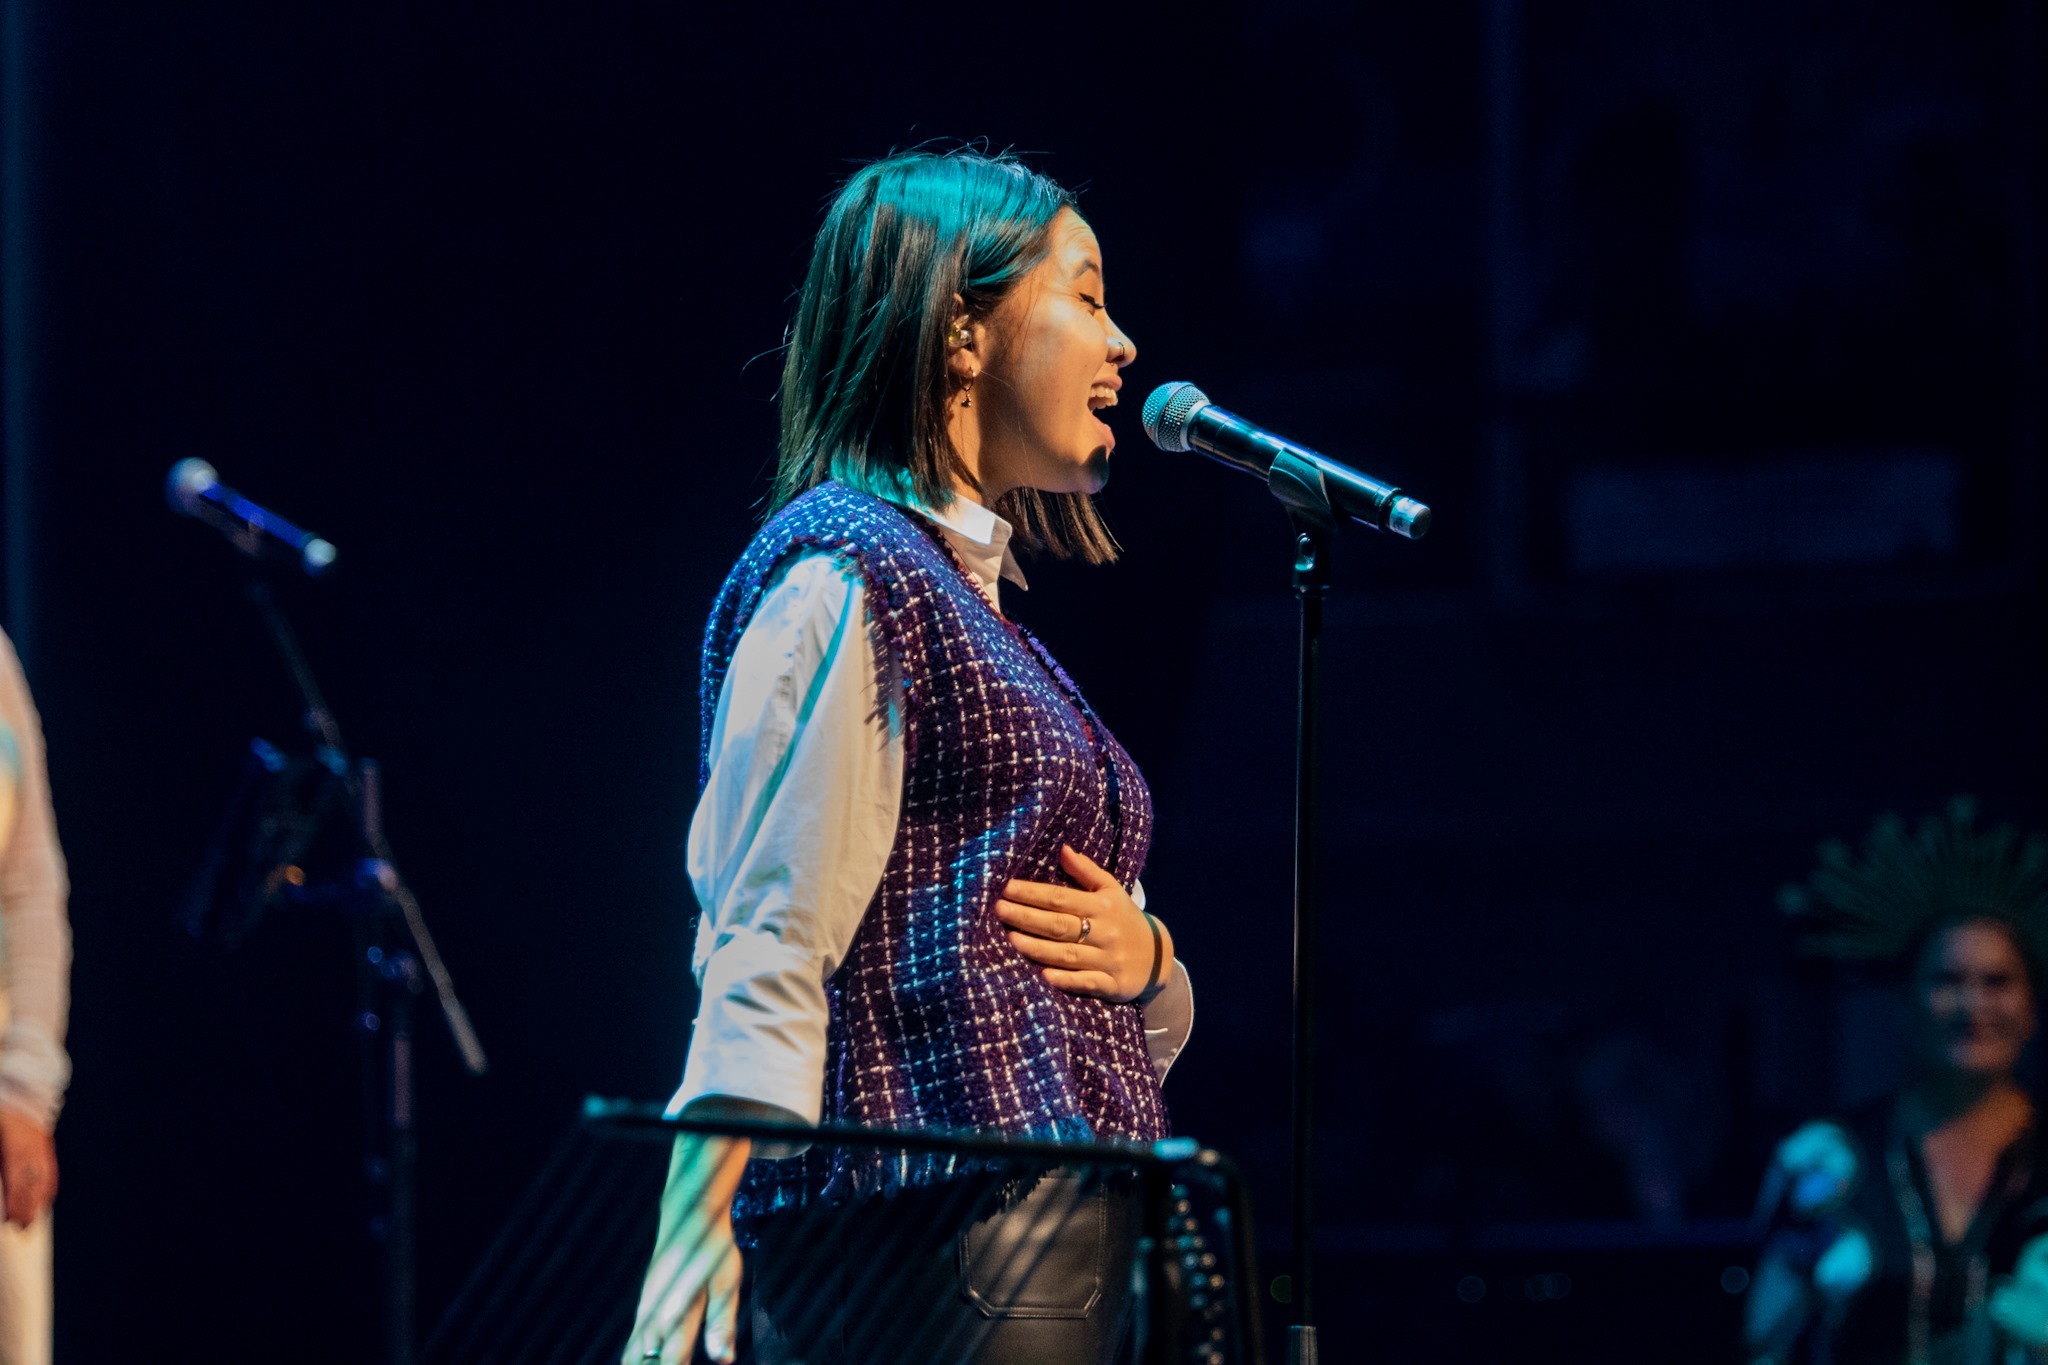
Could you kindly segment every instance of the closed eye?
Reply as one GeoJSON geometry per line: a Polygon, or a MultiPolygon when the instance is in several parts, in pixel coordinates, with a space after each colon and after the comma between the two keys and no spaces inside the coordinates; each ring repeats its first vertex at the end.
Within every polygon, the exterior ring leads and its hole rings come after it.
{"type": "Polygon", "coordinates": [[[1093,296],[1083,293],[1077,296],[1094,311],[1099,312],[1103,310],[1103,304],[1093,296]]]}

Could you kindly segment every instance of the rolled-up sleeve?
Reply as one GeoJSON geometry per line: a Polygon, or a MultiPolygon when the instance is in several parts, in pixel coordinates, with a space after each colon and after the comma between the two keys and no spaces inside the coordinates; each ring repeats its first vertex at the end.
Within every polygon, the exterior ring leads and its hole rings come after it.
{"type": "Polygon", "coordinates": [[[823,984],[842,961],[885,870],[900,813],[903,745],[877,706],[877,675],[862,586],[849,569],[827,556],[802,558],[764,596],[736,646],[713,720],[709,778],[692,820],[687,847],[688,873],[702,908],[693,956],[701,994],[682,1084],[668,1108],[679,1113],[698,1100],[739,1099],[769,1105],[811,1125],[821,1119],[828,1011],[823,984]]]}
{"type": "Polygon", "coordinates": [[[68,877],[56,830],[40,722],[12,645],[0,634],[0,720],[14,736],[17,761],[15,818],[0,855],[0,924],[4,924],[4,973],[9,1021],[0,1045],[0,1103],[32,1116],[47,1127],[54,1126],[70,1076],[70,1062],[64,1046],[68,1019],[71,938],[67,915],[68,877]]]}
{"type": "MultiPolygon", "coordinates": [[[[1148,1052],[1158,1078],[1162,1083],[1190,1037],[1194,1019],[1194,1006],[1190,977],[1177,955],[1160,992],[1143,1010],[1142,1017],[1148,1052]]],[[[1149,911],[1148,899],[1142,883],[1134,883],[1130,893],[1140,909],[1149,911]]]]}

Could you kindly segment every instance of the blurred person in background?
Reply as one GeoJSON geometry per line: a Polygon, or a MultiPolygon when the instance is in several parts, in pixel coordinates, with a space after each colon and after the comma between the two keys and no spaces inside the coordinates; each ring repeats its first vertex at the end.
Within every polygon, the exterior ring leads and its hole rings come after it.
{"type": "Polygon", "coordinates": [[[1785,889],[1783,907],[1807,927],[1809,950],[1902,971],[1912,1046],[1905,1080],[1895,1094],[1862,1110],[1805,1125],[1781,1143],[1764,1183],[1757,1211],[1770,1233],[1747,1296],[1745,1330],[1749,1358],[1758,1365],[1832,1361],[1835,1365],[2003,1365],[2048,1360],[2048,1172],[2036,1123],[2037,1103],[2016,1073],[2037,1027],[2043,944],[2048,942],[2048,844],[2005,827],[1979,832],[1968,800],[1957,800],[1944,818],[1928,818],[1911,835],[1895,817],[1879,821],[1859,858],[1840,842],[1826,844],[1809,884],[1785,889]]]}
{"type": "Polygon", "coordinates": [[[0,1365],[48,1365],[51,1349],[51,1205],[58,1189],[58,1169],[52,1134],[70,1071],[64,1044],[68,1011],[70,952],[65,865],[57,839],[39,720],[11,642],[0,634],[0,1022],[0,1196],[4,1196],[4,1226],[0,1226],[0,1365]]]}
{"type": "MultiPolygon", "coordinates": [[[[1192,1019],[1188,982],[1137,881],[1151,838],[1152,803],[1139,770],[1040,642],[1001,611],[1001,580],[1021,584],[1012,540],[1098,563],[1116,551],[1090,500],[1105,480],[1114,437],[1103,420],[1137,351],[1106,312],[1101,245],[1065,190],[1009,159],[965,153],[896,155],[856,172],[827,211],[791,330],[780,398],[784,437],[771,514],[720,590],[704,645],[702,792],[687,841],[690,876],[703,910],[694,961],[702,993],[676,1113],[1071,1138],[1157,1139],[1167,1133],[1160,1083],[1192,1019]]],[[[740,1242],[751,1242],[753,1352],[761,1362],[1089,1362],[1113,1359],[1129,1326],[1127,1265],[1137,1237],[1135,1193],[1056,1171],[1026,1188],[962,1193],[974,1180],[950,1160],[855,1149],[755,1152],[744,1139],[679,1136],[627,1362],[689,1360],[700,1329],[714,1359],[737,1350],[740,1242]],[[1031,1267],[1028,1288],[975,1279],[1007,1261],[1031,1267]],[[816,1208],[844,1208],[831,1238],[799,1218],[816,1208]]]]}

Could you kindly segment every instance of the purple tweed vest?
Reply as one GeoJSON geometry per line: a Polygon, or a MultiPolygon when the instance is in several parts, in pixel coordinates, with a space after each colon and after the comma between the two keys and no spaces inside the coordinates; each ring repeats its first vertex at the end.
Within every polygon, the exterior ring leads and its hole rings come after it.
{"type": "MultiPolygon", "coordinates": [[[[755,536],[720,590],[705,637],[702,694],[705,740],[732,653],[765,588],[794,556],[823,550],[853,566],[864,584],[884,698],[900,714],[906,765],[899,827],[883,878],[840,969],[826,982],[830,1013],[824,1120],[903,1129],[978,1130],[1072,1139],[1164,1137],[1168,1121],[1137,1008],[1061,993],[1012,947],[992,907],[1008,878],[1064,883],[1058,847],[1069,843],[1131,886],[1140,873],[1150,842],[1152,811],[1148,790],[1135,765],[1040,643],[993,609],[934,527],[882,500],[832,482],[791,502],[755,536]]],[[[953,1169],[942,1159],[813,1150],[801,1158],[753,1162],[735,1209],[741,1220],[820,1198],[833,1202],[943,1178],[953,1169]]]]}

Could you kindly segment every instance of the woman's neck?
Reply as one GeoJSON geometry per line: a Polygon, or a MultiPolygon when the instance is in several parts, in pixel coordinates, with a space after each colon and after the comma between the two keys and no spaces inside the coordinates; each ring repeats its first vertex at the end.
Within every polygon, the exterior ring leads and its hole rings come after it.
{"type": "Polygon", "coordinates": [[[1920,1135],[1950,1127],[1988,1121],[2002,1127],[2014,1120],[2023,1120],[2031,1111],[2031,1103],[2009,1073],[1976,1073],[1946,1070],[1922,1072],[1909,1084],[1902,1097],[1901,1112],[1907,1130],[1920,1135]]]}
{"type": "Polygon", "coordinates": [[[948,439],[970,478],[954,475],[952,491],[957,495],[992,508],[1016,483],[1004,479],[1003,459],[996,458],[1001,452],[991,452],[984,438],[982,409],[953,406],[947,412],[947,429],[948,439]]]}

